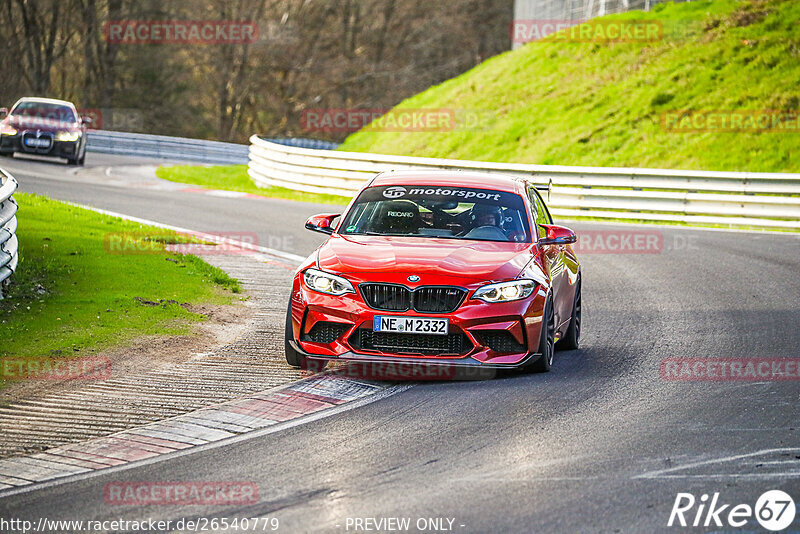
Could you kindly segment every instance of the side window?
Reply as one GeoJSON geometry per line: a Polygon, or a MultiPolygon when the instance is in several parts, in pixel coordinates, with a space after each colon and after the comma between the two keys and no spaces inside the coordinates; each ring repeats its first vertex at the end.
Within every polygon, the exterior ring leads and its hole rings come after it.
{"type": "Polygon", "coordinates": [[[538,209],[543,219],[540,224],[554,224],[550,213],[542,198],[537,192],[536,196],[537,196],[538,205],[538,209]]]}
{"type": "Polygon", "coordinates": [[[529,199],[534,213],[532,213],[536,226],[537,236],[540,238],[546,236],[546,231],[539,225],[546,224],[552,224],[552,219],[534,186],[529,186],[528,191],[529,199]]]}
{"type": "Polygon", "coordinates": [[[537,203],[536,195],[533,187],[528,185],[527,192],[528,198],[530,203],[531,211],[531,218],[533,222],[537,227],[536,231],[537,235],[541,235],[538,229],[539,210],[539,206],[537,203]]]}

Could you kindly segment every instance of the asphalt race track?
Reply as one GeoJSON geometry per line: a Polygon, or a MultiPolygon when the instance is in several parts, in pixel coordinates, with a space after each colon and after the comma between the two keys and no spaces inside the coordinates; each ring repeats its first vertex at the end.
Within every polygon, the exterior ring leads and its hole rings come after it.
{"type": "Polygon", "coordinates": [[[70,167],[56,159],[24,159],[20,157],[0,159],[0,165],[17,177],[20,191],[44,194],[52,197],[198,231],[239,233],[256,232],[259,245],[304,255],[310,254],[323,240],[321,236],[304,230],[303,225],[310,214],[331,210],[332,206],[305,204],[302,209],[294,202],[277,199],[228,198],[189,193],[179,194],[172,190],[147,188],[148,179],[129,169],[131,165],[144,164],[157,165],[163,161],[90,153],[84,168],[70,167]],[[123,183],[129,186],[111,185],[123,183]]]}
{"type": "MultiPolygon", "coordinates": [[[[796,381],[674,381],[661,378],[661,360],[678,357],[759,358],[798,357],[800,342],[800,240],[798,236],[653,227],[664,239],[657,253],[583,253],[584,327],[580,351],[557,352],[552,372],[542,375],[511,375],[483,381],[422,383],[377,402],[275,433],[115,472],[105,472],[0,499],[0,516],[28,519],[163,519],[266,516],[279,518],[279,532],[355,532],[355,518],[409,518],[415,528],[419,519],[446,518],[441,525],[456,532],[668,532],[667,523],[678,492],[718,495],[720,504],[754,504],[763,491],[778,489],[800,496],[800,383],[796,381]],[[246,506],[108,506],[102,488],[111,481],[249,480],[259,485],[259,503],[246,506]]],[[[307,216],[331,207],[257,199],[217,197],[195,193],[102,183],[118,167],[154,162],[89,153],[84,171],[58,163],[0,159],[24,190],[196,230],[256,232],[262,244],[304,256],[322,240],[302,227],[307,216]]],[[[575,223],[576,231],[636,232],[643,227],[575,223]]],[[[738,532],[762,530],[752,517],[749,524],[738,532]]],[[[713,526],[692,531],[733,531],[713,526]]],[[[24,211],[19,212],[20,229],[24,227],[24,211]]]]}

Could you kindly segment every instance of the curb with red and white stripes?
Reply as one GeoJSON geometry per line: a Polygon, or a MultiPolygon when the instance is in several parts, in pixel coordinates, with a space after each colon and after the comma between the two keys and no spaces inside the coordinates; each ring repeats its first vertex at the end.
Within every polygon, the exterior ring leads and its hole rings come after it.
{"type": "Polygon", "coordinates": [[[40,487],[42,483],[58,483],[76,476],[80,478],[101,470],[118,469],[161,460],[166,458],[244,439],[249,439],[322,418],[367,404],[407,389],[411,385],[398,385],[354,379],[323,373],[283,386],[164,420],[83,442],[56,447],[37,454],[0,460],[0,497],[40,487]]]}

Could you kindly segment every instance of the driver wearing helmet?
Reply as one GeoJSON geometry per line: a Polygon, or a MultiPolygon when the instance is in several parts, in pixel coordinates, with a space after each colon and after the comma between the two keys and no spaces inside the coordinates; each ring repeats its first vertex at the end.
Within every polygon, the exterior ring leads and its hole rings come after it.
{"type": "Polygon", "coordinates": [[[484,226],[494,226],[502,229],[502,210],[498,207],[485,204],[476,204],[470,209],[470,220],[473,229],[484,226]]]}

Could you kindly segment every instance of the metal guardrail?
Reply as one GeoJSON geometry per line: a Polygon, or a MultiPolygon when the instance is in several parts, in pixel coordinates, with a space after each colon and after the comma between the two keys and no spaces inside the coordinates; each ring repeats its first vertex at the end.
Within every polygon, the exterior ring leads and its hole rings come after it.
{"type": "Polygon", "coordinates": [[[155,135],[98,130],[89,130],[87,138],[88,142],[87,149],[94,152],[167,159],[172,160],[183,160],[203,163],[224,164],[247,164],[248,146],[244,145],[214,141],[155,135]]]}
{"type": "Polygon", "coordinates": [[[498,163],[314,150],[284,146],[251,136],[248,173],[257,185],[283,187],[301,191],[351,196],[377,172],[406,169],[429,170],[455,170],[493,172],[520,176],[539,184],[550,184],[551,190],[548,205],[557,217],[592,217],[604,219],[624,219],[769,228],[800,229],[800,174],[696,171],[622,168],[580,167],[498,163]]]}
{"type": "Polygon", "coordinates": [[[335,150],[340,144],[331,142],[313,139],[297,138],[285,138],[283,139],[264,139],[267,141],[287,146],[302,148],[326,150],[335,150]]]}
{"type": "MultiPolygon", "coordinates": [[[[239,144],[188,138],[99,130],[89,130],[87,149],[94,152],[146,157],[214,164],[248,164],[248,146],[239,144]]],[[[313,139],[292,138],[288,139],[270,139],[271,142],[297,147],[330,150],[337,148],[337,144],[313,139]]]]}
{"type": "Polygon", "coordinates": [[[18,240],[15,234],[17,226],[16,214],[18,207],[12,195],[17,190],[17,182],[7,171],[0,169],[0,298],[2,298],[3,288],[9,281],[18,264],[18,240]]]}

